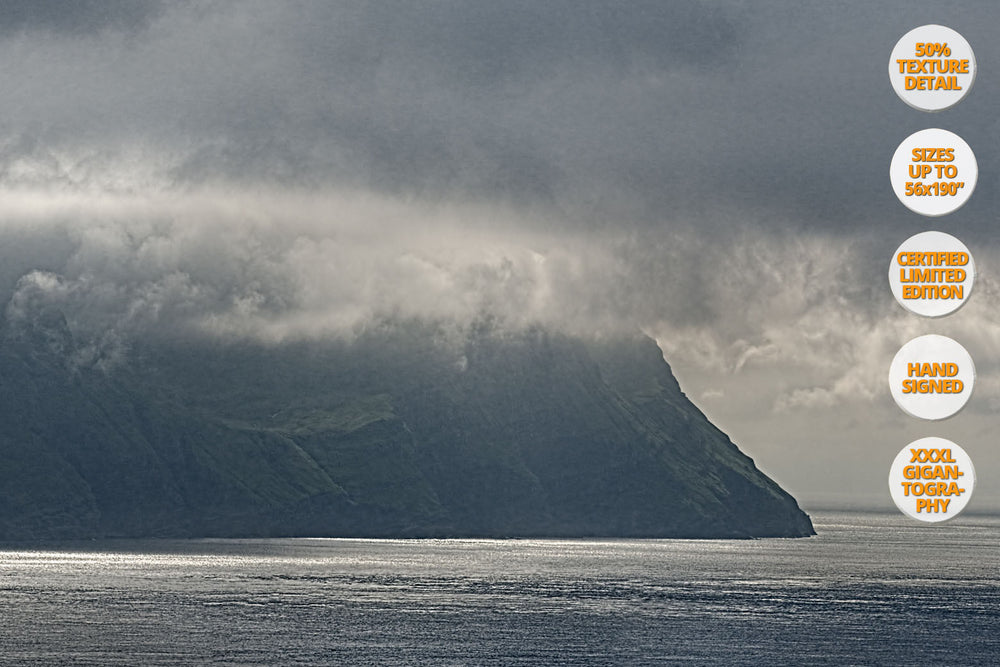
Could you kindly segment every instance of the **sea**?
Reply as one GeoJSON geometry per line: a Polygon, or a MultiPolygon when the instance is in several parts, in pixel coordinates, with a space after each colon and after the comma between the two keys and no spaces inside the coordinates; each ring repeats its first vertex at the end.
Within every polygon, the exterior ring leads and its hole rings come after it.
{"type": "Polygon", "coordinates": [[[0,546],[0,663],[14,665],[653,665],[661,664],[860,665],[1000,665],[1000,517],[963,515],[944,524],[925,525],[897,513],[811,512],[818,536],[802,539],[712,540],[515,539],[495,540],[247,539],[155,540],[0,546]]]}

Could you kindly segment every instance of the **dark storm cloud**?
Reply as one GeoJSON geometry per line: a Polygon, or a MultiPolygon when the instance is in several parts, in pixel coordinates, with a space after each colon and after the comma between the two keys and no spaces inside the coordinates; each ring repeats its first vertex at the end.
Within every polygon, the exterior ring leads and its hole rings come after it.
{"type": "MultiPolygon", "coordinates": [[[[643,92],[633,79],[674,73],[684,78],[735,65],[741,42],[734,11],[708,8],[699,3],[677,3],[668,9],[658,3],[634,3],[626,9],[607,3],[435,3],[376,3],[351,7],[303,5],[261,19],[260,36],[278,32],[289,39],[246,55],[246,70],[265,74],[237,90],[227,81],[218,82],[215,111],[200,115],[195,122],[210,122],[214,142],[179,167],[175,175],[190,182],[213,173],[261,173],[263,161],[290,177],[309,182],[331,177],[389,191],[518,199],[552,203],[592,186],[579,179],[604,170],[618,171],[615,155],[630,144],[641,145],[650,139],[649,120],[634,98],[643,92]],[[707,39],[714,47],[698,48],[707,39]],[[221,114],[233,102],[232,113],[221,114]]],[[[223,47],[227,36],[209,41],[223,47]]],[[[244,57],[237,44],[232,57],[244,57]]]]}
{"type": "MultiPolygon", "coordinates": [[[[775,228],[822,226],[847,231],[879,224],[904,225],[908,215],[885,190],[887,157],[905,135],[943,117],[918,114],[895,98],[886,82],[885,63],[893,42],[906,30],[894,8],[867,11],[863,21],[851,7],[768,5],[685,3],[380,3],[354,6],[293,5],[295,10],[261,11],[243,35],[225,32],[225,19],[207,23],[206,34],[190,47],[199,54],[209,43],[241,60],[243,67],[205,85],[213,87],[212,109],[186,115],[189,137],[204,133],[211,139],[173,172],[180,180],[195,181],[220,175],[311,183],[333,180],[392,193],[436,197],[477,197],[552,206],[589,225],[661,225],[675,215],[700,216],[720,234],[728,229],[715,214],[724,203],[741,209],[754,225],[775,228]],[[252,37],[271,47],[248,50],[231,39],[252,37]],[[269,34],[287,35],[287,40],[267,42],[269,34]]],[[[987,109],[991,93],[977,92],[965,105],[948,113],[973,140],[996,131],[987,109]]],[[[989,10],[956,11],[985,63],[995,56],[991,39],[975,38],[975,29],[992,21],[989,10]]],[[[919,5],[906,5],[912,21],[929,12],[919,5]]],[[[983,211],[989,199],[973,200],[970,210],[983,211]]],[[[192,71],[193,80],[213,75],[192,71]]]]}
{"type": "MultiPolygon", "coordinates": [[[[446,2],[408,3],[215,3],[121,10],[150,23],[140,39],[80,43],[51,34],[3,53],[13,65],[0,79],[8,95],[0,107],[0,133],[41,137],[51,149],[73,147],[72,160],[103,160],[110,151],[143,144],[164,177],[191,186],[213,180],[358,187],[407,196],[491,200],[548,207],[577,226],[655,228],[686,217],[722,235],[734,217],[719,211],[738,209],[754,227],[850,231],[878,224],[904,225],[909,216],[885,189],[887,156],[906,134],[945,117],[958,119],[969,141],[993,140],[998,127],[986,110],[995,95],[982,79],[968,102],[941,116],[920,115],[894,98],[884,66],[892,44],[906,29],[894,7],[866,10],[863,21],[853,7],[778,3],[446,2]]],[[[994,20],[992,9],[952,10],[985,64],[998,55],[984,28],[994,20]]],[[[60,25],[99,25],[106,12],[74,3],[60,25]]],[[[970,202],[969,211],[982,212],[996,200],[991,193],[970,202]]],[[[917,20],[933,6],[907,3],[908,20],[917,20]]],[[[43,4],[29,24],[56,21],[43,4]]],[[[997,163],[987,153],[984,168],[997,163]]]]}
{"type": "MultiPolygon", "coordinates": [[[[736,26],[738,12],[690,0],[671,3],[640,1],[623,6],[615,3],[558,1],[541,3],[517,0],[503,3],[436,2],[424,3],[391,2],[366,4],[360,13],[350,14],[355,38],[344,46],[348,51],[380,60],[395,59],[400,66],[416,59],[442,77],[460,84],[492,89],[511,81],[542,78],[559,71],[565,65],[606,68],[624,75],[634,66],[667,70],[690,66],[706,70],[735,62],[742,37],[736,26]]],[[[338,8],[329,13],[335,23],[344,13],[338,8]]]]}
{"type": "Polygon", "coordinates": [[[0,5],[0,36],[23,31],[46,31],[68,35],[80,35],[98,32],[107,29],[123,29],[132,30],[144,27],[163,10],[164,3],[158,0],[72,0],[68,2],[61,0],[4,0],[0,5]]]}

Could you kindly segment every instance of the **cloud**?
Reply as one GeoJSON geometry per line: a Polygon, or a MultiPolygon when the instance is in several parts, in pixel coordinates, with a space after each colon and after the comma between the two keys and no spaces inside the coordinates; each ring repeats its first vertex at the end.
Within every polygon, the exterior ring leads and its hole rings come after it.
{"type": "Polygon", "coordinates": [[[0,34],[8,35],[20,32],[39,31],[75,36],[97,33],[110,29],[136,30],[146,26],[163,11],[164,3],[157,0],[76,0],[67,3],[56,0],[6,0],[0,7],[0,34]]]}
{"type": "MultiPolygon", "coordinates": [[[[900,28],[891,6],[859,23],[849,9],[806,8],[794,21],[780,3],[756,4],[752,11],[740,3],[527,3],[395,3],[359,4],[215,2],[172,5],[160,13],[139,4],[148,26],[137,36],[103,32],[100,39],[81,40],[62,33],[34,34],[0,43],[0,58],[15,64],[0,73],[0,141],[16,146],[26,141],[68,161],[76,176],[100,177],[108,166],[125,159],[174,183],[194,187],[217,181],[366,189],[392,196],[495,201],[560,210],[577,225],[659,228],[676,217],[698,218],[706,233],[725,234],[737,210],[749,225],[789,231],[821,225],[848,234],[872,223],[903,226],[906,215],[885,193],[886,156],[916,122],[907,106],[895,103],[879,67],[900,28]],[[843,35],[850,33],[856,48],[845,48],[843,35]]],[[[989,115],[958,111],[962,132],[974,145],[990,136],[989,115]]],[[[986,8],[969,13],[969,24],[989,25],[986,8]]],[[[29,22],[45,24],[50,13],[40,8],[29,22]]],[[[87,3],[73,4],[82,15],[100,14],[87,3]]],[[[66,16],[65,25],[89,21],[66,16]]]]}
{"type": "MultiPolygon", "coordinates": [[[[668,236],[648,231],[582,230],[570,238],[559,231],[569,222],[534,218],[518,207],[418,200],[362,191],[225,188],[178,189],[165,186],[138,193],[56,186],[40,190],[21,188],[4,191],[5,212],[0,237],[9,239],[7,319],[15,328],[57,308],[76,337],[107,356],[124,359],[129,340],[160,335],[209,336],[270,342],[352,336],[377,322],[414,318],[452,322],[465,327],[485,315],[512,329],[537,325],[574,334],[597,335],[643,330],[655,335],[669,360],[704,376],[701,392],[754,397],[745,403],[774,414],[863,404],[885,392],[885,366],[902,343],[930,329],[953,334],[978,358],[1000,357],[1000,321],[987,306],[1000,290],[990,274],[980,276],[973,296],[957,317],[932,322],[908,315],[893,301],[884,279],[889,254],[864,241],[820,234],[781,235],[752,228],[726,239],[705,238],[694,226],[677,223],[668,236]]],[[[978,371],[982,388],[1000,383],[997,364],[983,363],[978,371]]],[[[985,267],[996,261],[995,251],[979,250],[975,259],[985,267]]]]}

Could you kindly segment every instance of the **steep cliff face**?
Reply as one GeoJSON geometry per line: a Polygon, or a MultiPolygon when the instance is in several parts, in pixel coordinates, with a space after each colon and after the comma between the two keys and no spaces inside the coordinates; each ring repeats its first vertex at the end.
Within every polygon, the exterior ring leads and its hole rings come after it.
{"type": "Polygon", "coordinates": [[[591,342],[535,331],[507,334],[484,328],[445,341],[434,327],[393,327],[367,333],[353,342],[270,347],[241,344],[161,343],[133,349],[129,361],[106,372],[72,365],[73,342],[56,317],[37,331],[7,336],[0,360],[0,539],[209,535],[746,537],[810,535],[812,524],[792,498],[769,479],[686,399],[653,341],[641,338],[591,342]]]}

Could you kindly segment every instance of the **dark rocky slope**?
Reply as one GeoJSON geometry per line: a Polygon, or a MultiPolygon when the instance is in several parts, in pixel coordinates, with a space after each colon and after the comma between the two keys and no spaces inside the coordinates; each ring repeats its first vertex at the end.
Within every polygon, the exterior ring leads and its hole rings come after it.
{"type": "Polygon", "coordinates": [[[118,536],[561,536],[706,537],[801,536],[813,534],[809,517],[684,396],[655,343],[643,337],[594,343],[538,331],[509,334],[481,326],[456,342],[432,327],[414,325],[369,331],[353,342],[272,346],[161,341],[132,349],[127,362],[107,371],[72,365],[79,353],[57,313],[28,331],[5,332],[0,362],[0,540],[53,539],[118,536]]]}

